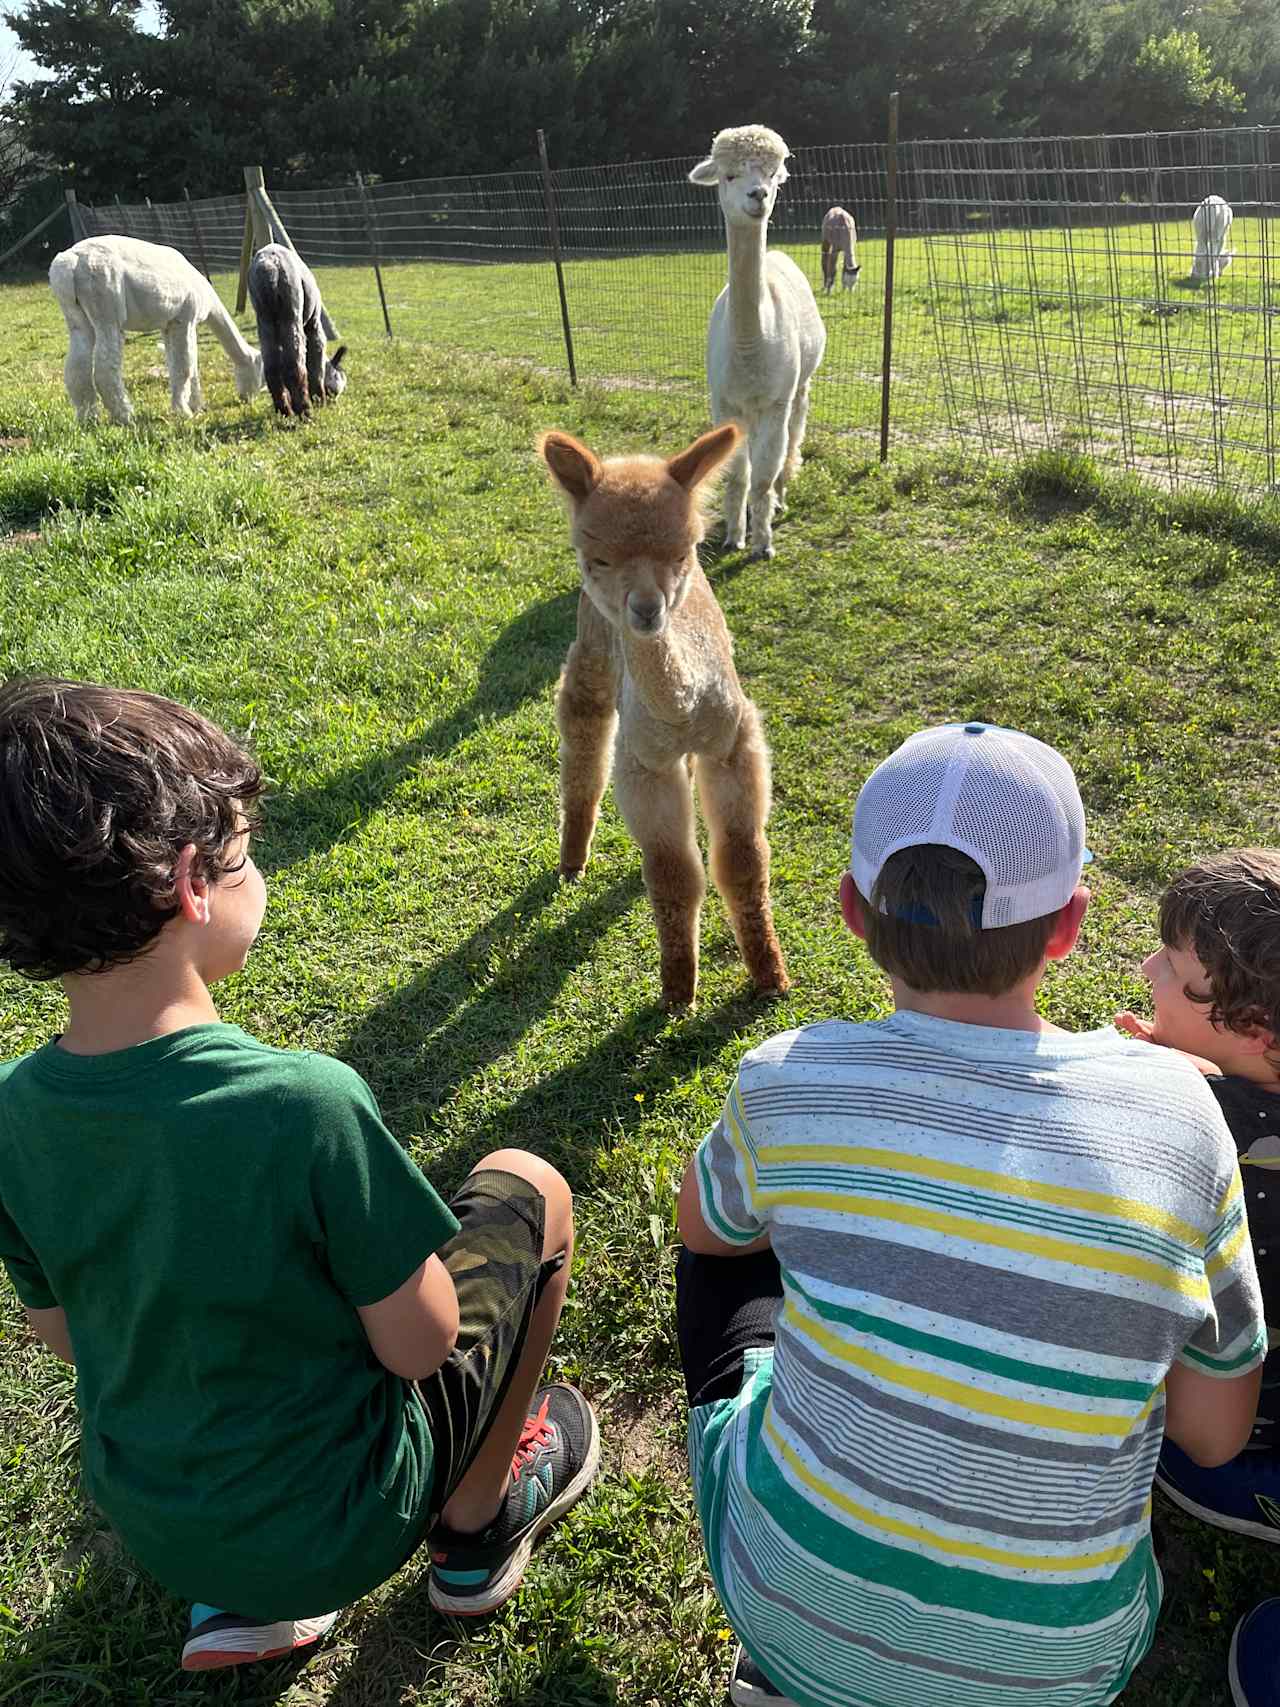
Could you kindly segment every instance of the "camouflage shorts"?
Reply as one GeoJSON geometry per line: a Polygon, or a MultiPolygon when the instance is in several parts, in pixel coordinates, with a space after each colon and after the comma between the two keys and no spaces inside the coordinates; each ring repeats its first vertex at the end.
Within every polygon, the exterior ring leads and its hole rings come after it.
{"type": "Polygon", "coordinates": [[[525,1179],[498,1169],[471,1173],[449,1205],[460,1224],[459,1232],[436,1252],[453,1277],[459,1305],[459,1330],[455,1347],[440,1369],[417,1385],[432,1433],[434,1456],[431,1519],[432,1523],[476,1456],[503,1401],[527,1336],[531,1316],[549,1278],[563,1266],[565,1252],[542,1261],[546,1203],[540,1192],[525,1179]]]}

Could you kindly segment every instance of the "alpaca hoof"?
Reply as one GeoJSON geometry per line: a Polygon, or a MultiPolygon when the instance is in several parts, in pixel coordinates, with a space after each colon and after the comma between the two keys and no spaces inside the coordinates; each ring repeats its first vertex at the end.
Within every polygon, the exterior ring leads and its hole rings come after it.
{"type": "Polygon", "coordinates": [[[687,998],[680,996],[673,996],[664,994],[662,1000],[662,1007],[670,1015],[674,1017],[688,1016],[695,1012],[696,1005],[695,998],[691,996],[687,998]]]}
{"type": "Polygon", "coordinates": [[[751,561],[769,560],[775,557],[776,551],[772,544],[757,546],[751,553],[751,561]]]}
{"type": "Polygon", "coordinates": [[[745,537],[741,535],[731,535],[727,530],[722,539],[722,549],[726,551],[738,551],[744,549],[746,542],[745,537]]]}
{"type": "Polygon", "coordinates": [[[755,993],[762,998],[771,1000],[780,998],[789,992],[792,983],[785,970],[781,967],[775,972],[755,982],[755,993]]]}
{"type": "Polygon", "coordinates": [[[559,871],[561,881],[567,883],[574,883],[581,877],[585,869],[584,865],[571,866],[561,865],[559,871]]]}

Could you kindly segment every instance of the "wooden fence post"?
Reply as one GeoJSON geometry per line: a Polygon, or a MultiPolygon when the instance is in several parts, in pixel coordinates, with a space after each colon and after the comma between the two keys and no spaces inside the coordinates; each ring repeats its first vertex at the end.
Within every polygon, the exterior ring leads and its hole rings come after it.
{"type": "Polygon", "coordinates": [[[361,199],[377,285],[387,337],[392,338],[392,331],[381,271],[379,249],[379,236],[375,212],[361,173],[357,171],[355,176],[361,199]]]}
{"type": "Polygon", "coordinates": [[[553,257],[557,279],[564,337],[571,383],[576,387],[577,377],[563,272],[559,229],[544,131],[537,129],[537,140],[541,169],[543,190],[553,257]]]}
{"type": "Polygon", "coordinates": [[[77,192],[69,187],[65,192],[65,199],[71,226],[73,242],[81,240],[86,234],[84,218],[77,200],[77,192]]]}
{"type": "Polygon", "coordinates": [[[899,94],[896,90],[890,94],[887,148],[886,227],[880,444],[880,462],[887,461],[889,443],[895,248],[897,229],[897,153],[899,94]]]}

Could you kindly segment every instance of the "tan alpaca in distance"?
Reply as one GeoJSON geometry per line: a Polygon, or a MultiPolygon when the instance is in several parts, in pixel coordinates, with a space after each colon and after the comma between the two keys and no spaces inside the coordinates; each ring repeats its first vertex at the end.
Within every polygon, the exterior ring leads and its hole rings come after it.
{"type": "Polygon", "coordinates": [[[771,917],[765,825],[770,805],[770,763],[758,712],[738,683],[727,624],[697,558],[704,531],[698,489],[743,443],[739,427],[727,422],[667,461],[649,455],[601,460],[582,443],[562,431],[543,434],[537,447],[566,499],[583,582],[576,632],[557,691],[557,716],[560,733],[561,875],[575,879],[585,867],[613,752],[614,798],[643,855],[643,874],[659,934],[662,1000],[672,1010],[693,1005],[698,974],[698,928],[706,881],[695,831],[692,778],[696,783],[709,834],[711,870],[730,915],[743,960],[758,990],[783,993],[790,985],[771,917]]]}

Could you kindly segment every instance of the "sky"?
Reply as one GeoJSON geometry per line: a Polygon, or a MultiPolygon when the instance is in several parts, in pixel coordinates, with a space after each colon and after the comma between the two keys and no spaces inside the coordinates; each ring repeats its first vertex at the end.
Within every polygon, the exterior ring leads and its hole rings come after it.
{"type": "MultiPolygon", "coordinates": [[[[12,31],[0,19],[0,74],[8,72],[12,63],[12,77],[16,80],[27,80],[40,75],[39,69],[30,58],[19,50],[17,40],[12,31]]],[[[142,28],[154,31],[158,29],[158,12],[153,0],[143,0],[139,16],[139,23],[142,28]]],[[[20,0],[0,0],[4,11],[22,11],[20,0]]]]}

